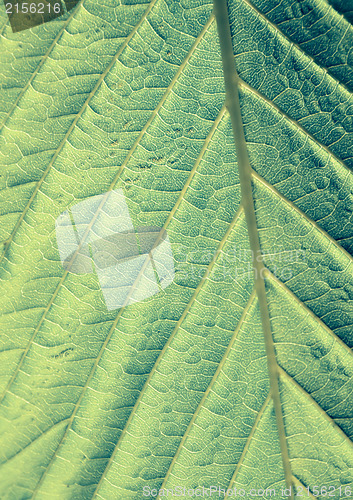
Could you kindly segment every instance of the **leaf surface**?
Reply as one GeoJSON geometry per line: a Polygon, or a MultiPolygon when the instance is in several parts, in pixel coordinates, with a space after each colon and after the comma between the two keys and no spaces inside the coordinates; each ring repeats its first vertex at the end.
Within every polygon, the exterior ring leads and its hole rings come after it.
{"type": "Polygon", "coordinates": [[[265,306],[269,315],[284,432],[278,425],[267,362],[261,301],[256,293],[249,233],[239,171],[242,160],[234,141],[231,112],[225,107],[225,89],[219,37],[210,0],[131,2],[84,0],[65,17],[13,35],[1,6],[2,85],[0,146],[1,170],[1,329],[0,380],[1,392],[0,498],[8,499],[141,499],[154,489],[199,488],[275,489],[277,498],[285,498],[286,479],[312,499],[314,486],[335,488],[333,498],[340,498],[339,489],[353,488],[353,360],[352,356],[353,294],[353,98],[353,29],[347,5],[323,1],[228,0],[229,22],[238,80],[239,104],[251,176],[257,235],[266,272],[261,278],[266,292],[265,306]],[[97,273],[76,274],[61,264],[54,223],[61,213],[90,198],[119,188],[123,191],[134,227],[160,227],[168,233],[174,258],[174,282],[150,298],[108,312],[97,273]],[[290,460],[283,465],[283,441],[290,460]]]}

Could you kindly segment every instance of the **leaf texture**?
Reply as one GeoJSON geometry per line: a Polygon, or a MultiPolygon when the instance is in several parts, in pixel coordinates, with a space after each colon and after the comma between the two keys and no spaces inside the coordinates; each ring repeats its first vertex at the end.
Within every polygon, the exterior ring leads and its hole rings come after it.
{"type": "Polygon", "coordinates": [[[321,487],[334,488],[332,497],[338,499],[346,488],[353,490],[353,333],[353,95],[353,32],[350,2],[315,0],[228,0],[228,9],[246,151],[249,157],[257,234],[266,271],[262,277],[275,355],[284,434],[278,426],[268,367],[260,300],[256,293],[251,247],[239,171],[241,159],[234,142],[231,114],[227,109],[221,49],[211,0],[99,1],[83,0],[70,12],[52,22],[13,35],[1,5],[2,36],[0,40],[2,89],[0,109],[1,213],[1,330],[0,379],[1,395],[0,499],[143,499],[153,490],[181,488],[275,489],[277,498],[285,498],[286,477],[309,498],[325,498],[321,487]],[[168,233],[174,258],[174,283],[145,300],[108,312],[96,272],[77,274],[61,264],[54,223],[61,213],[88,198],[121,188],[135,227],[157,227],[168,233]],[[283,465],[283,441],[289,456],[288,464],[283,465]]]}

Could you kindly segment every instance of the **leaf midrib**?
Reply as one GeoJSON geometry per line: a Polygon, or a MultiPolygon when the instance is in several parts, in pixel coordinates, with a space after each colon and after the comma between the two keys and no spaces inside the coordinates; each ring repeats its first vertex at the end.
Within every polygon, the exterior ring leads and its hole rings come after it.
{"type": "MultiPolygon", "coordinates": [[[[247,226],[253,265],[255,286],[257,294],[266,353],[270,385],[270,390],[275,411],[280,446],[285,479],[288,489],[292,484],[292,476],[287,444],[280,394],[278,376],[278,367],[273,339],[265,285],[266,270],[263,263],[255,210],[255,204],[253,194],[252,177],[253,171],[251,167],[247,149],[240,105],[239,90],[239,79],[236,67],[231,32],[227,0],[214,0],[214,6],[221,50],[226,94],[226,105],[230,114],[237,157],[241,191],[241,204],[244,210],[247,226]]],[[[290,498],[294,500],[294,496],[291,493],[290,498]]]]}
{"type": "MultiPolygon", "coordinates": [[[[15,225],[11,234],[8,239],[4,242],[4,250],[0,258],[0,264],[5,256],[14,237],[42,184],[65,144],[90,101],[94,96],[96,92],[114,64],[133,36],[147,16],[155,3],[160,0],[152,0],[139,22],[134,28],[102,74],[96,85],[87,98],[81,109],[77,114],[67,133],[53,155],[47,168],[43,173],[41,178],[37,183],[32,195],[29,201],[15,225]]],[[[243,86],[266,102],[275,109],[291,123],[323,149],[343,167],[350,173],[350,170],[343,160],[335,155],[329,148],[299,124],[300,123],[292,118],[259,91],[249,85],[239,77],[239,84],[243,86]]],[[[320,64],[300,46],[296,44],[281,31],[278,26],[273,23],[248,0],[242,0],[276,30],[280,32],[283,37],[300,52],[304,53],[314,64],[321,68],[325,67],[320,64]]],[[[61,37],[69,22],[76,13],[78,7],[83,6],[84,0],[80,0],[80,2],[66,21],[65,24],[50,47],[23,91],[21,91],[20,98],[28,87],[40,68],[47,58],[57,40],[61,37]]],[[[350,94],[349,89],[325,68],[327,72],[333,80],[350,94]]],[[[133,151],[129,151],[128,156],[124,163],[128,160],[133,151]]],[[[184,60],[182,66],[188,58],[188,55],[184,60]]],[[[166,94],[171,86],[171,83],[166,91],[166,94]]],[[[4,124],[8,118],[5,116],[4,124]]],[[[136,148],[136,142],[132,149],[136,148]]],[[[142,130],[140,136],[144,133],[142,130]]],[[[199,37],[195,41],[196,44],[199,37]]],[[[121,175],[119,171],[117,175],[121,175]]],[[[13,109],[16,109],[14,104],[13,109]]],[[[1,131],[2,125],[0,126],[1,131]]]]}
{"type": "MultiPolygon", "coordinates": [[[[266,181],[263,179],[257,174],[253,172],[252,171],[252,176],[257,178],[257,179],[265,184],[272,189],[272,191],[284,201],[291,204],[294,209],[299,213],[305,217],[311,224],[315,224],[320,233],[325,233],[325,237],[326,236],[331,239],[334,244],[340,249],[338,250],[345,252],[352,260],[352,256],[349,254],[342,248],[338,245],[336,241],[331,238],[328,234],[324,232],[322,228],[316,225],[315,221],[312,221],[306,214],[301,212],[293,203],[288,200],[283,196],[272,186],[268,185],[266,181]]],[[[277,108],[281,114],[285,116],[293,123],[300,128],[307,135],[309,135],[309,133],[299,125],[296,121],[292,120],[287,116],[283,113],[283,111],[278,108],[277,108]]],[[[238,83],[243,84],[248,87],[251,91],[256,93],[262,98],[266,100],[273,106],[277,107],[276,106],[273,102],[269,101],[259,93],[252,88],[246,84],[242,82],[238,83]]],[[[347,170],[347,172],[350,172],[348,168],[343,161],[336,157],[336,158],[347,170]]],[[[122,167],[119,171],[115,179],[118,180],[118,179],[122,172],[124,167],[122,167]]],[[[299,300],[296,296],[289,291],[292,295],[299,303],[305,307],[305,305],[301,302],[299,300]]],[[[187,186],[184,191],[184,189],[180,192],[180,196],[184,196],[187,186]]],[[[331,156],[334,156],[330,150],[324,146],[322,145],[323,148],[326,148],[331,156]]],[[[332,333],[332,335],[335,335],[327,326],[323,324],[324,327],[332,333]]],[[[315,142],[316,143],[320,144],[320,143],[317,139],[313,138],[315,142]]],[[[138,142],[140,140],[142,136],[142,131],[139,137],[138,142]]],[[[128,159],[126,159],[123,165],[125,165],[126,166],[128,159]]],[[[191,172],[196,171],[195,165],[191,172]]],[[[246,0],[245,0],[247,4],[248,3],[251,7],[251,3],[246,0]]],[[[302,48],[300,46],[299,49],[300,51],[304,52],[302,48]]],[[[135,143],[133,147],[136,146],[135,150],[138,144],[139,143],[135,143]]],[[[341,341],[344,346],[348,349],[348,347],[341,341]]],[[[203,146],[203,152],[206,148],[206,146],[203,146]]],[[[189,177],[187,182],[191,183],[190,182],[190,177],[189,177]]],[[[314,314],[308,309],[307,309],[311,314],[312,315],[314,314]]],[[[113,327],[111,331],[115,331],[113,327]]],[[[132,152],[129,158],[130,158],[133,153],[132,152]]],[[[306,393],[302,387],[301,389],[306,393]]],[[[179,197],[178,201],[182,199],[180,198],[179,197]]],[[[321,410],[323,411],[319,405],[318,405],[321,410]]],[[[286,286],[284,285],[280,282],[281,285],[286,286]]],[[[143,391],[141,391],[141,394],[143,394],[143,391]]],[[[98,491],[98,487],[97,485],[97,490],[95,491],[98,491]]],[[[157,361],[155,365],[156,367],[157,363],[157,361]]],[[[102,477],[102,479],[104,475],[103,473],[102,477]]],[[[324,411],[325,415],[327,414],[324,411]]],[[[314,316],[317,320],[316,316],[314,316]]],[[[99,361],[100,360],[98,360],[97,365],[99,361]]],[[[285,36],[282,32],[281,33],[285,36]]],[[[113,455],[112,453],[111,458],[113,455]]],[[[146,126],[147,128],[147,123],[146,126]]],[[[104,348],[102,351],[103,352],[104,348]]],[[[206,391],[207,392],[208,388],[206,391]]],[[[127,428],[127,423],[126,426],[127,428]]]]}

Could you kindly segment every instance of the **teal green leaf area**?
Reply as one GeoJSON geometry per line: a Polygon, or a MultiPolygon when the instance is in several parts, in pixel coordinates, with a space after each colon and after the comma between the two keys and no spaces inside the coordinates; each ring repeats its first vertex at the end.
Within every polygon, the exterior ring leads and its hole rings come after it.
{"type": "Polygon", "coordinates": [[[217,26],[211,0],[81,0],[74,9],[54,21],[13,34],[2,3],[0,7],[0,243],[0,332],[0,500],[138,500],[169,497],[256,498],[353,498],[353,109],[353,2],[334,0],[227,0],[229,26],[217,26]],[[157,227],[167,232],[173,256],[173,283],[145,299],[109,310],[96,270],[77,274],[62,264],[55,226],[59,215],[85,200],[115,190],[123,193],[134,227],[157,227]],[[257,235],[265,268],[262,276],[255,276],[240,171],[240,153],[236,147],[225,89],[220,33],[229,28],[238,78],[234,77],[249,164],[257,235]],[[270,322],[270,341],[276,357],[269,359],[263,324],[264,303],[270,322]],[[259,300],[254,279],[266,286],[265,302],[259,300]],[[276,409],[274,395],[279,396],[280,407],[276,409]]]}

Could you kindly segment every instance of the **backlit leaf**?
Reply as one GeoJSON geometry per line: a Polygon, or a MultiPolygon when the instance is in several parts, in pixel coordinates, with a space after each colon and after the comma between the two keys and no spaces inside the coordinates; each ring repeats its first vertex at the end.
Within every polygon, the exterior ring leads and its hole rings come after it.
{"type": "Polygon", "coordinates": [[[203,487],[222,499],[222,490],[243,489],[247,497],[262,498],[261,490],[274,490],[277,498],[289,498],[286,488],[295,487],[299,498],[327,498],[350,498],[353,491],[353,260],[353,51],[352,2],[313,0],[215,0],[215,6],[227,8],[226,22],[217,26],[211,0],[103,0],[82,0],[68,13],[50,22],[13,34],[3,4],[0,8],[0,59],[1,65],[0,134],[1,331],[0,376],[1,395],[0,499],[154,499],[177,487],[196,498],[203,487]],[[223,69],[228,63],[223,44],[229,27],[232,41],[229,65],[234,60],[239,78],[223,69]],[[119,209],[106,203],[112,191],[124,197],[119,209]],[[264,267],[254,267],[252,259],[257,240],[264,267]],[[120,281],[104,270],[123,264],[120,281]],[[257,220],[250,224],[249,206],[257,220]]]}

